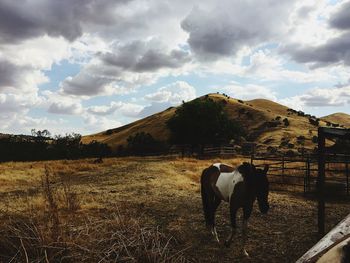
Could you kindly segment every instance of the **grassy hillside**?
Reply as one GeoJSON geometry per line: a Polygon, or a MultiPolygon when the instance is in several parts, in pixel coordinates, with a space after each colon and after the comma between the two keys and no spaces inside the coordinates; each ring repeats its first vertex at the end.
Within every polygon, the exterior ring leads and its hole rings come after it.
{"type": "MultiPolygon", "coordinates": [[[[317,135],[317,125],[312,124],[309,119],[315,117],[298,112],[280,104],[264,99],[258,99],[247,101],[238,100],[219,94],[209,94],[200,98],[203,99],[207,97],[225,104],[225,108],[230,118],[239,121],[246,130],[247,134],[246,139],[257,143],[257,150],[263,151],[288,150],[297,151],[304,147],[311,150],[316,146],[315,141],[311,140],[317,135]]],[[[118,128],[83,137],[83,142],[89,142],[95,140],[106,143],[115,150],[121,145],[126,145],[127,137],[138,132],[147,132],[159,140],[166,141],[169,136],[169,131],[166,126],[166,122],[175,112],[176,108],[171,108],[143,119],[118,128]]],[[[342,124],[348,123],[350,116],[345,114],[336,114],[325,117],[319,121],[319,126],[326,126],[326,121],[330,121],[342,124]]]]}
{"type": "Polygon", "coordinates": [[[345,113],[335,113],[333,114],[332,114],[322,117],[323,120],[336,124],[344,125],[345,127],[350,128],[350,115],[349,115],[345,113]]]}

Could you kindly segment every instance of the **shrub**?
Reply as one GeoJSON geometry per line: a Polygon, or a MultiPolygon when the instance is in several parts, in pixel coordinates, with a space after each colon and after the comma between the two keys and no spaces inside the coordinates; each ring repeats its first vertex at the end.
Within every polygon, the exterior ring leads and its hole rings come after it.
{"type": "Polygon", "coordinates": [[[286,127],[289,126],[290,123],[289,122],[288,118],[284,118],[283,121],[283,122],[286,127]]]}
{"type": "Polygon", "coordinates": [[[309,119],[309,123],[315,126],[319,126],[319,119],[317,119],[312,117],[310,118],[309,119]]]}
{"type": "Polygon", "coordinates": [[[108,129],[105,133],[106,135],[110,135],[113,134],[113,129],[108,129]]]}

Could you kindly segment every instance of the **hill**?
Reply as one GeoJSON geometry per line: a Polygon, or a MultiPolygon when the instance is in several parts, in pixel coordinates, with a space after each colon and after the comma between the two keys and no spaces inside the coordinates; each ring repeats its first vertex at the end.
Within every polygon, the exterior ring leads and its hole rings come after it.
{"type": "Polygon", "coordinates": [[[345,127],[350,128],[350,115],[349,115],[345,113],[335,113],[333,114],[332,114],[325,116],[320,119],[322,119],[329,122],[336,124],[343,125],[345,127]]]}
{"type": "MultiPolygon", "coordinates": [[[[327,117],[320,119],[300,111],[296,111],[285,106],[265,99],[257,99],[246,101],[231,98],[225,95],[217,94],[209,94],[198,98],[201,99],[209,98],[224,104],[227,112],[230,118],[240,122],[247,132],[246,140],[257,143],[257,150],[273,152],[279,150],[286,151],[291,150],[295,152],[304,148],[311,150],[315,149],[316,143],[317,129],[318,125],[326,126],[327,117]]],[[[177,108],[173,107],[164,111],[121,127],[86,136],[83,137],[83,143],[87,143],[94,140],[108,144],[113,150],[117,150],[121,145],[126,146],[128,136],[135,134],[137,132],[144,132],[149,133],[158,140],[165,141],[169,138],[169,131],[166,126],[166,121],[172,117],[177,108]]],[[[334,120],[341,121],[345,119],[343,115],[335,114],[334,120]]]]}

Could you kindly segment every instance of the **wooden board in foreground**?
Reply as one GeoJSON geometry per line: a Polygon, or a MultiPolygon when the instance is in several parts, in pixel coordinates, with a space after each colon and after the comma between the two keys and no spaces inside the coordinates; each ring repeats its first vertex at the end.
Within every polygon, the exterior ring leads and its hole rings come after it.
{"type": "Polygon", "coordinates": [[[295,262],[297,263],[311,263],[315,262],[324,254],[333,247],[341,242],[346,239],[350,237],[350,214],[346,217],[337,225],[329,232],[317,243],[300,258],[295,262]]]}

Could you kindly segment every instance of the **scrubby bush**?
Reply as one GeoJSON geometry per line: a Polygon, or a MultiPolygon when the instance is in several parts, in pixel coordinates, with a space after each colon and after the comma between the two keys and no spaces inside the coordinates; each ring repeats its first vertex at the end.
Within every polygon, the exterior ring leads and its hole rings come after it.
{"type": "Polygon", "coordinates": [[[319,119],[311,117],[310,119],[309,117],[309,123],[315,126],[319,126],[319,119]]]}

